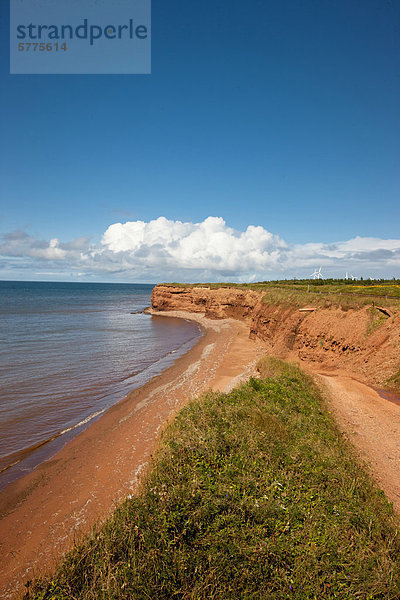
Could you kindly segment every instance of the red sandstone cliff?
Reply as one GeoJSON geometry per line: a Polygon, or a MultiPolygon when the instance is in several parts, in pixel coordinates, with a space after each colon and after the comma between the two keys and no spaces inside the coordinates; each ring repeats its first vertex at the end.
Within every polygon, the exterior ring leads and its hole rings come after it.
{"type": "Polygon", "coordinates": [[[233,318],[249,321],[249,337],[257,337],[266,343],[266,350],[278,356],[305,361],[309,363],[316,363],[325,368],[342,368],[374,384],[383,384],[400,369],[400,313],[393,309],[387,317],[371,309],[372,305],[357,309],[344,310],[338,307],[325,308],[316,306],[313,312],[304,312],[295,306],[276,305],[265,302],[264,297],[268,297],[268,292],[259,292],[227,287],[212,289],[208,287],[186,287],[159,285],[154,288],[152,295],[152,307],[158,311],[181,310],[204,313],[211,318],[233,318]]]}

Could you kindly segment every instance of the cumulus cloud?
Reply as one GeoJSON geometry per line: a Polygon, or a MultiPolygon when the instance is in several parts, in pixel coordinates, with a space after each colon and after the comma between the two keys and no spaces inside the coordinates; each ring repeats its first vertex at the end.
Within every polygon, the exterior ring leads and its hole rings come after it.
{"type": "Polygon", "coordinates": [[[0,247],[0,254],[11,264],[14,259],[22,269],[42,268],[46,265],[52,269],[67,270],[89,276],[93,275],[99,278],[106,276],[142,281],[173,280],[191,281],[233,279],[247,281],[288,276],[308,276],[313,268],[322,266],[329,275],[340,276],[347,270],[364,275],[376,269],[376,275],[389,276],[400,274],[400,240],[361,237],[357,236],[349,240],[326,244],[322,242],[297,245],[289,245],[279,236],[261,226],[249,225],[243,232],[229,227],[222,217],[209,217],[199,223],[175,221],[160,217],[149,222],[132,221],[111,224],[103,234],[99,244],[91,245],[88,238],[83,237],[67,242],[61,242],[55,237],[48,241],[37,239],[20,230],[4,235],[0,247]]]}
{"type": "Polygon", "coordinates": [[[209,217],[200,223],[183,223],[161,217],[147,223],[140,221],[112,224],[103,235],[102,244],[108,250],[114,253],[124,253],[133,260],[147,263],[145,265],[173,267],[179,269],[198,269],[235,272],[276,267],[280,249],[286,248],[286,243],[277,236],[269,232],[260,226],[249,226],[243,233],[228,227],[221,217],[209,217]]]}

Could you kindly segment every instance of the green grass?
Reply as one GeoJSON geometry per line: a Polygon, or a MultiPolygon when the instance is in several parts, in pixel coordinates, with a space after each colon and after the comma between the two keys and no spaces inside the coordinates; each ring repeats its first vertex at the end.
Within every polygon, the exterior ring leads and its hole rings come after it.
{"type": "Polygon", "coordinates": [[[400,368],[394,375],[387,380],[386,385],[388,388],[396,392],[400,393],[400,368]]]}
{"type": "Polygon", "coordinates": [[[69,554],[53,578],[35,582],[29,586],[26,599],[128,599],[138,600],[289,599],[400,599],[400,539],[397,520],[391,506],[354,457],[352,450],[339,433],[320,393],[311,380],[295,367],[268,358],[259,364],[261,379],[253,379],[228,394],[210,393],[192,402],[182,410],[164,432],[154,463],[143,481],[139,495],[124,502],[106,523],[69,554]]]}
{"type": "Polygon", "coordinates": [[[368,309],[368,311],[370,322],[367,328],[366,335],[367,336],[374,332],[374,331],[387,321],[388,316],[384,314],[376,308],[372,307],[368,309]]]}
{"type": "Polygon", "coordinates": [[[280,304],[288,307],[292,305],[300,307],[310,305],[327,307],[332,306],[339,306],[344,309],[359,308],[367,305],[376,304],[387,307],[400,308],[400,280],[360,281],[355,282],[347,280],[312,280],[287,280],[253,283],[249,284],[227,283],[198,283],[192,284],[168,283],[162,285],[186,288],[201,287],[212,289],[228,288],[264,292],[263,301],[268,304],[280,304]]]}
{"type": "Polygon", "coordinates": [[[292,280],[280,280],[249,283],[231,283],[227,282],[217,283],[202,283],[184,284],[175,282],[161,284],[163,285],[181,287],[206,287],[212,289],[231,287],[242,289],[248,289],[256,291],[264,291],[270,288],[287,289],[293,289],[299,291],[323,292],[328,293],[344,293],[360,295],[368,295],[381,297],[390,296],[400,299],[400,280],[360,280],[354,281],[342,279],[294,279],[292,280]]]}

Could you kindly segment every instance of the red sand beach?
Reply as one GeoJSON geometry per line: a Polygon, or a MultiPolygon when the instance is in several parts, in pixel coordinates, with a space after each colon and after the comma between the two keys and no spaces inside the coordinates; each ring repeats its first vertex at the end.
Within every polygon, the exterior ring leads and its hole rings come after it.
{"type": "Polygon", "coordinates": [[[1,554],[0,597],[9,599],[21,596],[26,581],[41,571],[51,569],[62,554],[71,547],[73,541],[110,512],[121,499],[135,492],[140,475],[144,470],[155,447],[158,434],[163,425],[186,402],[206,389],[226,391],[251,374],[258,359],[263,353],[263,344],[249,339],[248,324],[231,319],[211,320],[200,314],[171,311],[162,317],[175,316],[198,321],[205,333],[198,343],[171,367],[139,389],[135,390],[68,444],[50,460],[43,463],[31,473],[6,488],[0,496],[0,550],[1,554]]]}
{"type": "MultiPolygon", "coordinates": [[[[0,495],[0,551],[1,555],[0,598],[9,599],[22,597],[25,582],[39,573],[53,568],[61,555],[71,547],[75,539],[89,530],[92,525],[107,516],[121,499],[134,493],[155,448],[159,431],[185,402],[207,389],[227,391],[252,374],[259,357],[271,351],[266,343],[249,339],[249,321],[226,318],[208,319],[203,314],[180,311],[150,312],[158,318],[179,317],[195,320],[201,325],[204,334],[196,345],[171,367],[142,387],[135,390],[69,443],[50,460],[43,463],[28,475],[7,487],[0,495]]],[[[366,461],[371,472],[396,510],[400,512],[400,483],[398,467],[400,459],[399,437],[400,421],[398,405],[381,397],[378,392],[341,368],[325,365],[314,352],[301,357],[301,366],[315,375],[326,392],[327,399],[341,429],[354,445],[362,461],[366,461]]],[[[285,357],[298,362],[300,353],[294,351],[285,357]]]]}

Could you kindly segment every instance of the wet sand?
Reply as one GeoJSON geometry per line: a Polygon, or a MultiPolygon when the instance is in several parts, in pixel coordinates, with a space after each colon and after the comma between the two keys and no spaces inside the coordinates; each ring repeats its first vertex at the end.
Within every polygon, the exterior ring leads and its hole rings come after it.
{"type": "Polygon", "coordinates": [[[135,491],[155,447],[158,434],[163,426],[183,404],[206,389],[227,391],[252,374],[257,360],[266,350],[260,341],[250,340],[248,323],[231,319],[211,320],[200,314],[172,311],[161,313],[151,312],[155,318],[180,317],[197,321],[205,333],[198,343],[171,367],[140,388],[135,390],[68,444],[50,460],[43,463],[31,473],[6,488],[0,495],[0,553],[1,557],[0,598],[8,599],[22,597],[25,582],[39,573],[53,568],[58,558],[72,546],[73,541],[90,529],[93,524],[106,517],[119,501],[135,491]]]}

